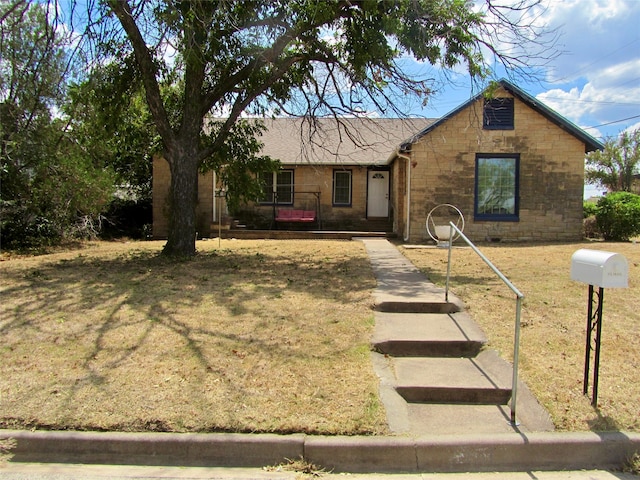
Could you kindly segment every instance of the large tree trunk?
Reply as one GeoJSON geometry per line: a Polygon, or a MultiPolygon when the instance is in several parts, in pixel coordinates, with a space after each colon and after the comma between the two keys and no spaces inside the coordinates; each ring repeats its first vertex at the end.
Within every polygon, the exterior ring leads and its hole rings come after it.
{"type": "Polygon", "coordinates": [[[196,252],[195,244],[196,236],[196,210],[198,194],[198,168],[196,152],[189,148],[177,147],[168,158],[171,170],[168,240],[162,254],[173,256],[193,256],[196,252]]]}

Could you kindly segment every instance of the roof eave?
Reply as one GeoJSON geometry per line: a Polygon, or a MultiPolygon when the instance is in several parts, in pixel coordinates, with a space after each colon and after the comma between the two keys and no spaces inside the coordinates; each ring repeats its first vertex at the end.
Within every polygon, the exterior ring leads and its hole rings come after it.
{"type": "MultiPolygon", "coordinates": [[[[504,79],[498,82],[503,88],[541,114],[558,126],[583,142],[585,146],[585,153],[597,150],[604,150],[604,144],[590,135],[582,129],[549,107],[511,83],[504,79]]],[[[480,98],[485,95],[486,89],[460,105],[455,109],[445,115],[440,119],[424,129],[415,136],[411,143],[414,143],[425,135],[475,102],[480,98]]]]}

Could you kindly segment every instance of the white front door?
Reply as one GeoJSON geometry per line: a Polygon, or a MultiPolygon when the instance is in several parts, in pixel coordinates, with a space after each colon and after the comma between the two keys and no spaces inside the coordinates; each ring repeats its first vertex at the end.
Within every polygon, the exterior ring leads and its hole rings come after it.
{"type": "Polygon", "coordinates": [[[367,217],[389,217],[389,183],[390,171],[382,171],[370,170],[368,173],[368,188],[367,211],[367,217]]]}

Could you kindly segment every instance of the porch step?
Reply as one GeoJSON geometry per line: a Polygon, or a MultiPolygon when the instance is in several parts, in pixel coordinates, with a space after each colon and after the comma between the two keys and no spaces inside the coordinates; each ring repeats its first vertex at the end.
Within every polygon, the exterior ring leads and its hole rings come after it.
{"type": "Polygon", "coordinates": [[[397,381],[395,389],[407,402],[414,403],[463,404],[486,405],[506,405],[511,396],[511,389],[509,379],[499,378],[490,372],[487,366],[483,365],[483,352],[474,358],[396,358],[394,362],[395,373],[397,381]]]}
{"type": "Polygon", "coordinates": [[[367,230],[372,231],[386,232],[388,233],[393,232],[393,223],[387,218],[368,218],[366,221],[366,226],[367,230]]]}
{"type": "Polygon", "coordinates": [[[377,312],[376,317],[376,329],[372,339],[373,348],[378,352],[399,357],[410,357],[414,356],[431,357],[474,357],[479,353],[487,341],[483,333],[466,313],[436,314],[432,313],[422,314],[377,312]]]}

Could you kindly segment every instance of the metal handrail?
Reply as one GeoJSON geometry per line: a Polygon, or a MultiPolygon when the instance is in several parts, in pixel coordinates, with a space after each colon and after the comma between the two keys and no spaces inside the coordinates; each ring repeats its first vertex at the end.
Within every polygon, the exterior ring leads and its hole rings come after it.
{"type": "MultiPolygon", "coordinates": [[[[491,269],[506,285],[516,296],[516,307],[513,360],[512,392],[510,410],[511,408],[511,424],[514,426],[518,425],[516,421],[516,408],[517,396],[518,374],[519,353],[521,318],[521,309],[524,296],[506,277],[503,273],[498,270],[486,256],[471,242],[453,222],[450,222],[450,233],[449,238],[452,239],[455,231],[491,269]]],[[[454,241],[449,241],[448,257],[446,281],[445,294],[445,301],[449,301],[448,300],[451,266],[452,246],[454,241]]]]}

